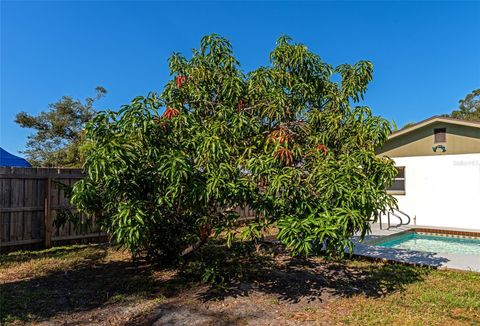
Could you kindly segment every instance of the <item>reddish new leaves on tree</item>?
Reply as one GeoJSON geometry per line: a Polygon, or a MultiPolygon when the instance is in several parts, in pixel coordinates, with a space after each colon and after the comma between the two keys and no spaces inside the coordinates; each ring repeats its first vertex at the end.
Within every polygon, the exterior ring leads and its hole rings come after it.
{"type": "Polygon", "coordinates": [[[292,151],[287,148],[280,148],[280,149],[276,151],[274,155],[276,157],[274,158],[280,159],[280,161],[286,165],[290,165],[293,161],[293,156],[292,151]]]}
{"type": "Polygon", "coordinates": [[[187,81],[187,76],[181,75],[180,75],[175,78],[175,81],[177,88],[181,88],[187,81]]]}
{"type": "Polygon", "coordinates": [[[286,129],[282,128],[279,129],[275,130],[269,135],[270,140],[271,139],[277,141],[280,143],[284,143],[288,144],[288,143],[290,139],[290,134],[286,129]]]}
{"type": "Polygon", "coordinates": [[[181,113],[180,112],[178,109],[172,108],[167,108],[163,115],[163,117],[167,118],[168,119],[172,119],[172,118],[177,116],[181,113]]]}
{"type": "Polygon", "coordinates": [[[322,152],[324,152],[322,153],[326,155],[328,152],[328,147],[326,145],[322,144],[318,144],[316,147],[317,150],[322,152]]]}

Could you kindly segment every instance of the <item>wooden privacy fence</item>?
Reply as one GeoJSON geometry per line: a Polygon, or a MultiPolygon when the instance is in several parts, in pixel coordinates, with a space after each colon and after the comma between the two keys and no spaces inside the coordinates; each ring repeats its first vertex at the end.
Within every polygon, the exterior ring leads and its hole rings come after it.
{"type": "MultiPolygon", "coordinates": [[[[95,240],[99,238],[105,238],[106,234],[100,232],[99,228],[94,222],[89,232],[78,229],[70,221],[57,228],[54,222],[60,210],[72,210],[76,208],[70,204],[63,185],[70,186],[85,176],[80,169],[36,168],[24,168],[0,167],[0,250],[3,251],[26,247],[49,247],[56,243],[65,242],[95,240]]],[[[239,222],[247,223],[255,217],[255,212],[248,208],[237,207],[235,210],[240,216],[239,222]]]]}
{"type": "Polygon", "coordinates": [[[2,251],[27,245],[49,247],[55,243],[97,238],[105,236],[94,223],[89,231],[77,229],[72,223],[68,222],[58,228],[53,224],[59,210],[74,210],[65,193],[65,189],[63,185],[70,186],[84,177],[80,169],[35,168],[24,168],[0,167],[0,247],[2,251]]]}

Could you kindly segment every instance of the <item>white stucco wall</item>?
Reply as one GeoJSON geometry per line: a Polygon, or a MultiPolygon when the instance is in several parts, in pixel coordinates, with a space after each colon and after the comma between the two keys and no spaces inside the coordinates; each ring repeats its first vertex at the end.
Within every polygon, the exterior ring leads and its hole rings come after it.
{"type": "MultiPolygon", "coordinates": [[[[406,157],[393,158],[397,166],[405,166],[405,195],[396,195],[399,209],[409,214],[412,218],[416,215],[416,225],[474,229],[480,230],[480,153],[472,154],[406,157]]],[[[392,220],[393,224],[397,222],[396,218],[392,220]]]]}

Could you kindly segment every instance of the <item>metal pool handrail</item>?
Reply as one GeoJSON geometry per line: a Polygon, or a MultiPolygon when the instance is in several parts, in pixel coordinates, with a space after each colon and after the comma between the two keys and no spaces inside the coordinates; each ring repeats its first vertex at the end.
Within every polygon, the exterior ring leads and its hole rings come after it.
{"type": "MultiPolygon", "coordinates": [[[[406,213],[398,209],[393,208],[388,211],[387,212],[387,226],[388,224],[387,230],[391,228],[392,227],[399,227],[403,225],[407,225],[411,223],[411,219],[409,215],[406,213]],[[391,223],[390,219],[390,215],[392,215],[396,217],[401,221],[398,225],[392,226],[391,223]],[[398,214],[402,215],[407,218],[407,222],[405,224],[403,218],[398,214]]],[[[380,213],[378,214],[380,229],[382,229],[382,214],[380,213]]]]}
{"type": "Polygon", "coordinates": [[[399,219],[400,221],[400,223],[399,224],[394,226],[395,227],[399,227],[403,225],[407,225],[410,224],[411,220],[410,216],[406,213],[398,209],[391,209],[391,210],[387,212],[388,221],[388,225],[387,229],[390,229],[391,225],[390,220],[390,215],[392,215],[399,219]],[[407,218],[407,222],[405,224],[402,217],[403,216],[399,216],[399,213],[400,214],[407,218]]]}

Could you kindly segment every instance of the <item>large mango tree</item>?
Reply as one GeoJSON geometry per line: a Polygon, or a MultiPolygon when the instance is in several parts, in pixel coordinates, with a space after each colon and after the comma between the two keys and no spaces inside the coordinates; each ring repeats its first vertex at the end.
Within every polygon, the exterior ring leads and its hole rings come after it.
{"type": "Polygon", "coordinates": [[[385,119],[373,115],[368,107],[353,105],[362,99],[372,78],[372,64],[366,61],[332,67],[301,44],[294,44],[286,35],[280,38],[270,56],[270,64],[247,73],[242,71],[228,40],[218,35],[202,37],[200,48],[195,50],[189,59],[177,53],[170,56],[169,65],[172,77],[161,94],[151,93],[145,97],[138,97],[118,111],[101,112],[86,128],[88,158],[84,167],[88,177],[75,185],[72,200],[82,212],[95,217],[115,242],[127,248],[135,255],[144,255],[153,259],[173,261],[194,251],[213,237],[218,236],[230,245],[235,238],[259,240],[264,229],[278,229],[277,238],[295,254],[307,255],[322,250],[329,254],[340,254],[352,246],[352,237],[356,232],[363,236],[378,213],[395,205],[395,201],[385,190],[396,174],[392,160],[375,156],[375,149],[383,145],[390,131],[390,125],[385,119]],[[235,207],[250,207],[255,213],[255,219],[246,227],[240,228],[235,207]]]}

